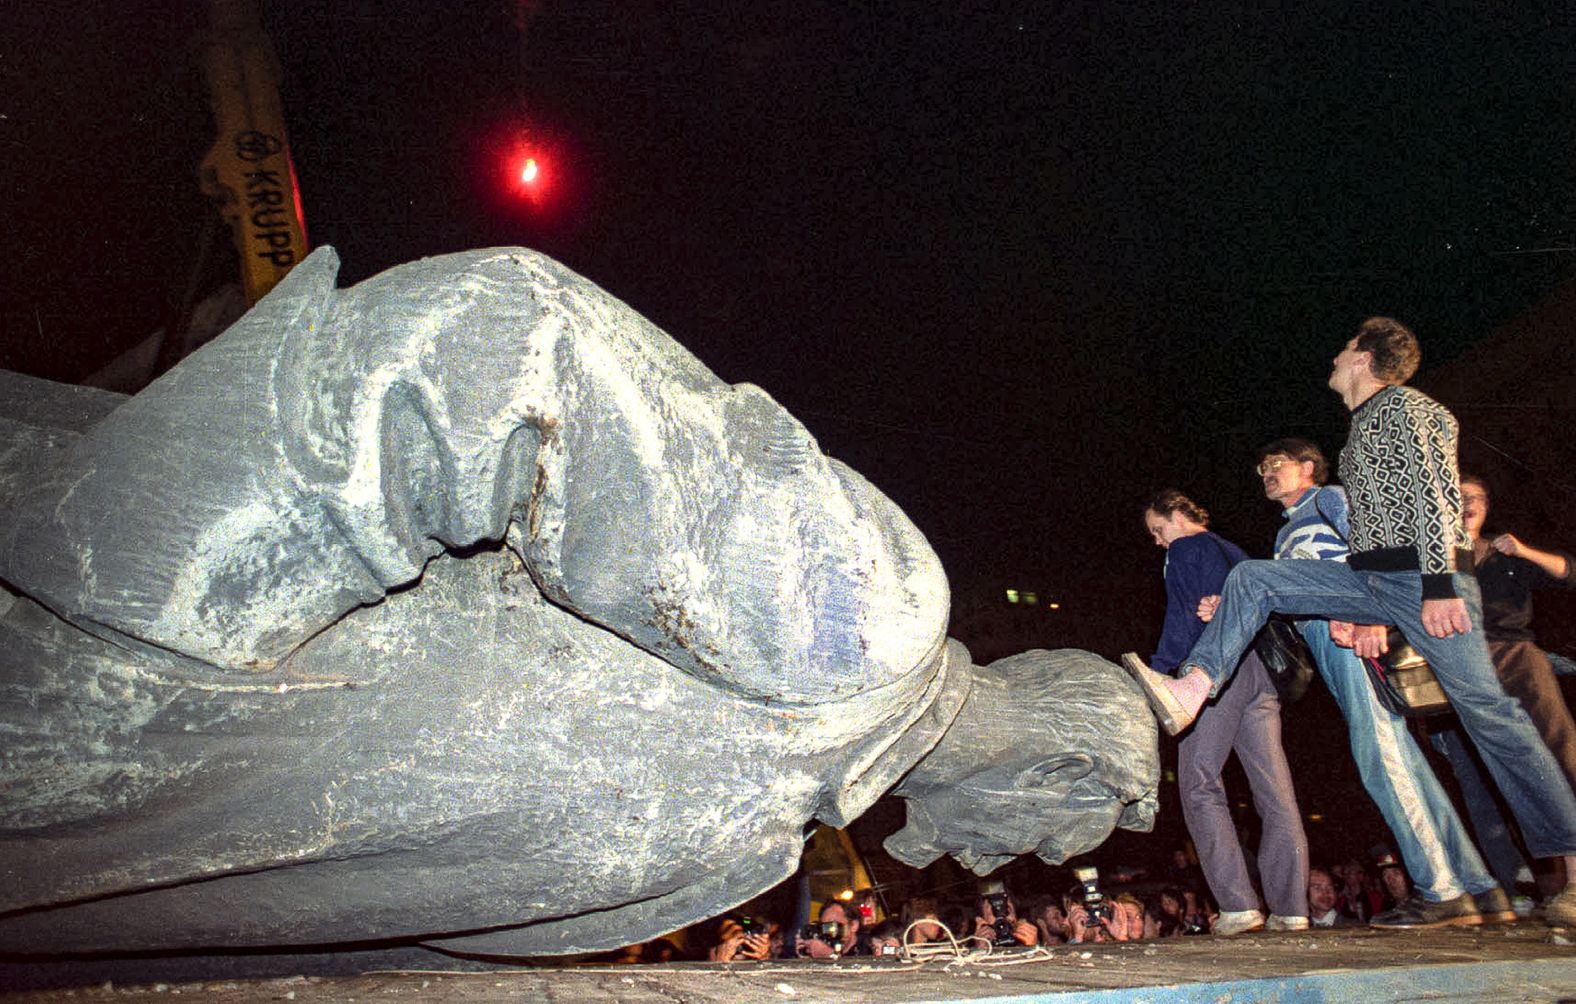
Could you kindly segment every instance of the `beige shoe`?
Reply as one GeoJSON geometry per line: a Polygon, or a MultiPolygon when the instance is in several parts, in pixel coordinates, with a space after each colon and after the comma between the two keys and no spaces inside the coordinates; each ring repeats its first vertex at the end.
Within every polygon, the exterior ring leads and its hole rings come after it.
{"type": "Polygon", "coordinates": [[[1139,685],[1149,702],[1160,724],[1168,734],[1175,736],[1192,724],[1196,717],[1196,712],[1189,712],[1168,685],[1172,678],[1154,671],[1135,653],[1123,653],[1121,658],[1122,666],[1139,685]]]}
{"type": "Polygon", "coordinates": [[[1265,922],[1265,929],[1271,931],[1304,931],[1309,929],[1309,918],[1305,916],[1283,916],[1272,913],[1265,922]]]}
{"type": "Polygon", "coordinates": [[[1544,906],[1544,920],[1550,927],[1576,927],[1576,886],[1567,885],[1562,891],[1547,901],[1544,906]]]}
{"type": "Polygon", "coordinates": [[[1218,914],[1210,933],[1220,936],[1232,936],[1265,928],[1265,917],[1257,910],[1227,911],[1218,914]]]}

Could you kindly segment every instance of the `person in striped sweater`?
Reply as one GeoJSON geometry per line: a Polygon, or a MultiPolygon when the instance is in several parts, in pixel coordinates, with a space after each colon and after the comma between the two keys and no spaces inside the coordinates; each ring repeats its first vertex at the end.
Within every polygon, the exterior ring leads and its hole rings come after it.
{"type": "MultiPolygon", "coordinates": [[[[1508,896],[1488,870],[1450,800],[1402,718],[1379,702],[1363,664],[1349,646],[1354,625],[1304,617],[1297,625],[1313,653],[1316,666],[1348,724],[1351,748],[1362,782],[1391,830],[1416,892],[1367,920],[1377,928],[1411,928],[1516,921],[1508,896]],[[1347,639],[1348,645],[1338,644],[1332,633],[1347,639]]],[[[1305,439],[1286,437],[1260,448],[1256,470],[1268,499],[1282,505],[1285,522],[1276,536],[1275,559],[1346,561],[1351,520],[1346,494],[1340,487],[1327,485],[1329,463],[1317,445],[1305,439]]]]}

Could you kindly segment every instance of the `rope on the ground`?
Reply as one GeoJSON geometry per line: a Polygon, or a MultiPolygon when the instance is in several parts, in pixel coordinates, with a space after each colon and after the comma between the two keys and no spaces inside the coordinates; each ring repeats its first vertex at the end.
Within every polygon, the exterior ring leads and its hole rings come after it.
{"type": "MultiPolygon", "coordinates": [[[[959,940],[946,925],[933,918],[923,918],[912,923],[904,930],[899,954],[894,959],[904,970],[913,971],[940,960],[946,960],[945,970],[960,966],[1002,967],[1044,961],[1054,956],[1046,946],[1034,946],[1029,952],[998,953],[990,940],[976,934],[959,940]],[[943,932],[946,941],[913,944],[908,941],[909,934],[920,924],[933,924],[943,932]],[[977,948],[966,947],[972,943],[984,946],[977,948]]],[[[806,974],[804,966],[770,966],[735,969],[730,962],[720,962],[715,969],[657,967],[650,965],[629,966],[630,975],[663,974],[681,975],[702,972],[732,973],[741,976],[776,974],[806,974]]],[[[361,975],[483,976],[541,974],[543,969],[486,970],[480,971],[392,969],[370,971],[361,975]]],[[[892,970],[884,965],[871,964],[862,956],[841,956],[836,959],[844,965],[814,969],[815,973],[865,974],[892,970]],[[856,965],[845,964],[859,959],[856,965]]],[[[554,971],[593,972],[609,970],[604,966],[586,966],[554,971]]]]}

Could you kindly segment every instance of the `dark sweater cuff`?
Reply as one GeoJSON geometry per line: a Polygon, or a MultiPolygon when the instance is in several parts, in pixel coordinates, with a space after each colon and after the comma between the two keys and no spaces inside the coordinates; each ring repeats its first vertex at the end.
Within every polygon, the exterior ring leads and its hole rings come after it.
{"type": "Polygon", "coordinates": [[[1422,585],[1422,596],[1423,600],[1438,599],[1452,599],[1457,597],[1451,572],[1440,574],[1425,574],[1421,575],[1422,585]]]}

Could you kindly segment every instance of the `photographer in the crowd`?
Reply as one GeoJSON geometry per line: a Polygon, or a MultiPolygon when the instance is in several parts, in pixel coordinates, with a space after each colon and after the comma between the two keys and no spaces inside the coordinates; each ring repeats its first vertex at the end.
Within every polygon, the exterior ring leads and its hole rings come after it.
{"type": "Polygon", "coordinates": [[[1079,944],[1089,942],[1100,942],[1112,940],[1102,917],[1092,918],[1085,907],[1081,902],[1073,902],[1067,908],[1067,944],[1079,944]]]}
{"type": "MultiPolygon", "coordinates": [[[[1137,935],[1129,936],[1129,912],[1127,908],[1106,897],[1100,888],[1097,870],[1090,865],[1072,869],[1078,881],[1063,895],[1062,900],[1066,915],[1067,944],[1135,940],[1137,935]]],[[[1142,908],[1140,903],[1138,930],[1142,929],[1142,908]]]]}
{"type": "Polygon", "coordinates": [[[877,924],[867,932],[866,941],[870,954],[876,957],[886,957],[902,955],[902,939],[903,927],[896,921],[889,919],[877,924]]]}
{"type": "Polygon", "coordinates": [[[708,952],[708,960],[716,962],[745,961],[761,961],[772,957],[772,928],[781,926],[768,922],[763,922],[746,917],[737,918],[727,917],[719,923],[716,943],[708,952]]]}
{"type": "Polygon", "coordinates": [[[1018,917],[1013,899],[1003,891],[980,896],[978,901],[974,932],[975,937],[998,946],[1033,946],[1039,942],[1039,930],[1033,922],[1018,917]]]}
{"type": "Polygon", "coordinates": [[[1218,913],[1213,904],[1204,893],[1194,888],[1184,886],[1183,893],[1184,904],[1183,917],[1188,933],[1195,933],[1191,928],[1200,927],[1203,933],[1209,932],[1218,913]]]}
{"type": "Polygon", "coordinates": [[[827,959],[853,954],[859,954],[859,919],[842,903],[834,900],[823,905],[817,922],[796,933],[795,942],[795,957],[827,959]]]}

